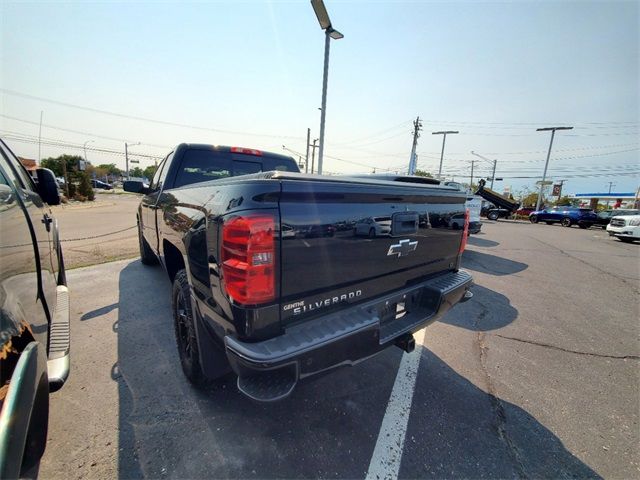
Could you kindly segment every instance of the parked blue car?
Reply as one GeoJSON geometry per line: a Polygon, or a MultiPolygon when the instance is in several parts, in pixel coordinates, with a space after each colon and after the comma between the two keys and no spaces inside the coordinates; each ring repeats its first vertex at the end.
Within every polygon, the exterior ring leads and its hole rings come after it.
{"type": "Polygon", "coordinates": [[[575,224],[584,229],[589,228],[597,222],[597,215],[593,210],[586,208],[580,208],[568,206],[558,206],[529,213],[529,219],[531,223],[546,222],[548,225],[559,222],[566,227],[570,227],[575,224]]]}

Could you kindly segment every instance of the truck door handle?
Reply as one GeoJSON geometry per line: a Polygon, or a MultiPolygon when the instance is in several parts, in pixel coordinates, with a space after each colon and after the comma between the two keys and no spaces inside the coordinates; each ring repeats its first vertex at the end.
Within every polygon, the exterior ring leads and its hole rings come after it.
{"type": "Polygon", "coordinates": [[[53,220],[48,214],[44,214],[43,219],[41,220],[44,225],[45,223],[45,226],[48,233],[50,230],[50,226],[53,221],[53,220]]]}

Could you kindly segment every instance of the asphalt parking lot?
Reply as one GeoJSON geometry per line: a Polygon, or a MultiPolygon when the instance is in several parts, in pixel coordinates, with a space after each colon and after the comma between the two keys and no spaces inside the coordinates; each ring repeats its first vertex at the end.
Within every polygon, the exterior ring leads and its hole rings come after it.
{"type": "Polygon", "coordinates": [[[51,207],[59,225],[64,252],[65,264],[67,268],[74,268],[126,258],[133,258],[138,254],[139,250],[136,228],[136,211],[140,201],[140,197],[136,195],[111,193],[104,193],[100,191],[96,195],[95,201],[83,203],[75,202],[51,207]]]}
{"type": "Polygon", "coordinates": [[[407,403],[399,412],[387,406],[395,399],[399,373],[405,373],[400,349],[391,349],[364,363],[300,384],[289,399],[273,404],[257,404],[237,393],[233,376],[199,390],[190,386],[182,375],[174,342],[168,280],[160,267],[145,267],[137,260],[118,261],[68,272],[72,305],[72,372],[68,384],[52,397],[49,442],[41,468],[41,478],[294,478],[363,478],[374,473],[393,478],[579,477],[636,478],[640,475],[640,411],[639,326],[640,245],[611,240],[604,231],[499,221],[485,223],[482,234],[470,238],[463,265],[475,277],[474,298],[425,330],[423,346],[410,355],[418,355],[407,403]],[[385,437],[399,432],[385,430],[389,417],[409,419],[398,443],[386,446],[385,437]]]}

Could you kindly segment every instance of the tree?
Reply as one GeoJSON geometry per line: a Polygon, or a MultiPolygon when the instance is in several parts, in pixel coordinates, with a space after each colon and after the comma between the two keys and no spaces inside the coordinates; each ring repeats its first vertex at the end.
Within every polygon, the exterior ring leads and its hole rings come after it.
{"type": "Polygon", "coordinates": [[[90,181],[88,172],[79,172],[78,177],[79,177],[78,194],[82,197],[92,202],[95,198],[95,194],[90,181]]]}
{"type": "Polygon", "coordinates": [[[129,174],[132,177],[143,177],[144,173],[143,171],[140,167],[136,167],[132,169],[130,169],[129,174]]]}
{"type": "Polygon", "coordinates": [[[56,157],[50,157],[43,159],[40,163],[43,168],[47,168],[53,171],[55,175],[60,177],[63,176],[63,162],[65,162],[68,175],[77,170],[80,160],[83,160],[83,158],[79,156],[73,155],[65,155],[67,154],[56,157]]]}
{"type": "MultiPolygon", "coordinates": [[[[537,203],[538,196],[538,192],[533,192],[528,194],[523,198],[521,203],[523,207],[535,207],[537,203]]],[[[545,201],[545,198],[543,197],[542,203],[546,202],[545,201]]]]}
{"type": "Polygon", "coordinates": [[[555,205],[573,205],[574,200],[565,195],[559,198],[558,199],[555,203],[555,205]]]}
{"type": "MultiPolygon", "coordinates": [[[[63,166],[66,166],[65,191],[68,198],[76,198],[93,200],[95,197],[90,181],[88,171],[79,171],[79,162],[84,159],[80,156],[64,154],[57,157],[51,157],[44,159],[40,162],[42,167],[47,168],[53,171],[55,175],[60,177],[64,176],[64,171],[63,166]]],[[[91,166],[87,165],[88,169],[91,170],[91,166]]]]}
{"type": "Polygon", "coordinates": [[[415,175],[418,176],[430,178],[433,178],[433,175],[430,173],[426,171],[416,169],[418,170],[415,171],[415,175]]]}
{"type": "Polygon", "coordinates": [[[143,176],[150,180],[152,179],[157,169],[157,167],[156,165],[152,165],[147,167],[146,167],[143,172],[143,176]]]}
{"type": "Polygon", "coordinates": [[[111,163],[109,164],[101,164],[96,167],[98,169],[102,170],[106,172],[106,174],[119,176],[120,174],[121,176],[121,171],[115,164],[111,163]]]}

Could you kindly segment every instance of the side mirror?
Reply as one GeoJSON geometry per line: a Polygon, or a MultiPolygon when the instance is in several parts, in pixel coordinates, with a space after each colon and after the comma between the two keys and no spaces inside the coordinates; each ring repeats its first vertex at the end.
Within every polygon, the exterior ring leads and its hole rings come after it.
{"type": "Polygon", "coordinates": [[[132,180],[128,180],[123,182],[123,190],[127,192],[144,194],[148,193],[149,189],[145,187],[142,181],[132,180]]]}
{"type": "Polygon", "coordinates": [[[58,186],[55,175],[50,169],[42,168],[38,168],[36,171],[38,182],[37,190],[42,200],[49,205],[56,205],[60,204],[60,196],[58,190],[58,186]]]}

